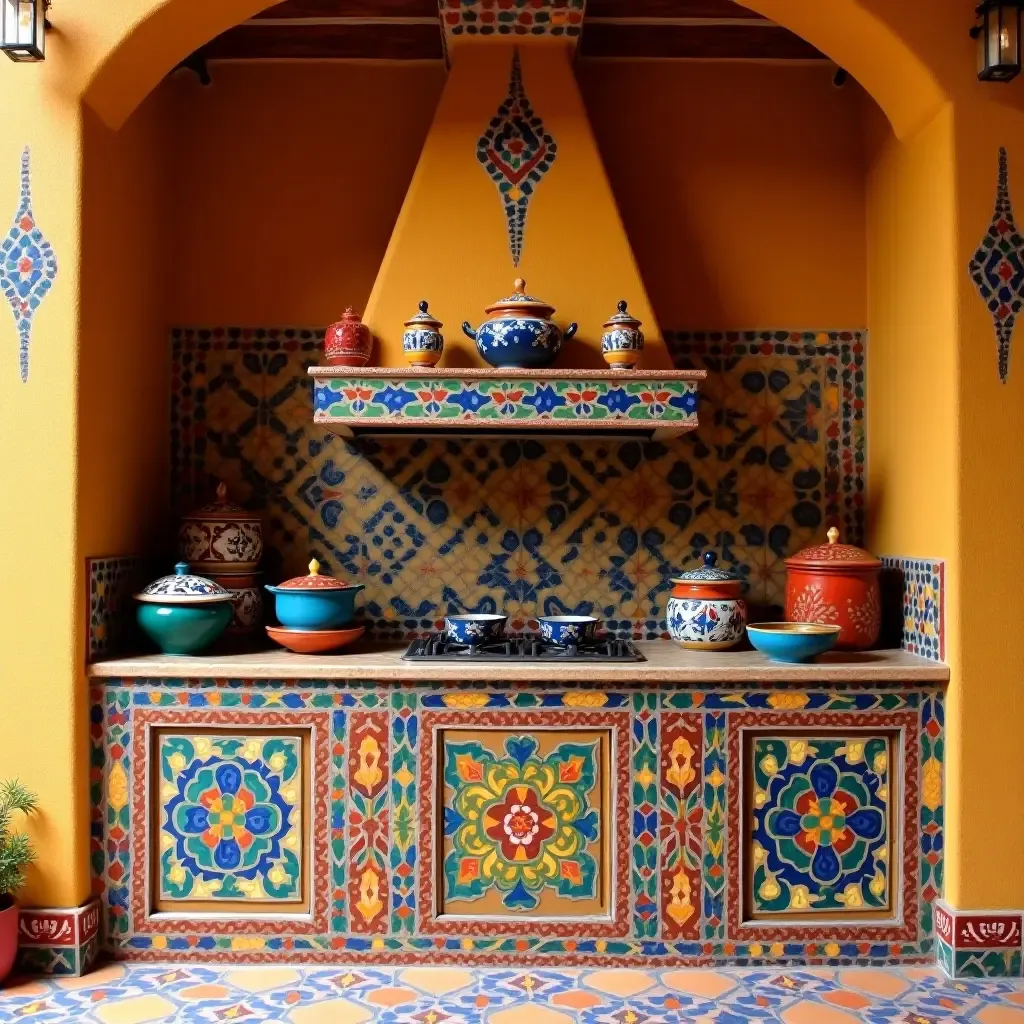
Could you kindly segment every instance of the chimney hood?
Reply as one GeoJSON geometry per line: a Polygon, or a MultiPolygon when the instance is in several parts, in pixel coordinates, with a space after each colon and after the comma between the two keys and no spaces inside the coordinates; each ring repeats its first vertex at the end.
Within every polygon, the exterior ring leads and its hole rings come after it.
{"type": "MultiPolygon", "coordinates": [[[[697,427],[697,391],[705,371],[675,369],[646,292],[608,181],[572,70],[573,43],[563,38],[451,37],[449,75],[362,319],[374,338],[374,367],[313,367],[314,421],[348,438],[368,434],[478,433],[671,437],[697,427]],[[558,352],[555,367],[525,369],[489,365],[457,326],[465,321],[476,324],[512,276],[529,278],[545,297],[544,305],[578,323],[558,352]],[[637,369],[608,368],[600,346],[605,324],[623,298],[643,327],[645,343],[637,369]],[[403,345],[404,325],[422,300],[428,300],[431,316],[444,323],[444,346],[438,367],[407,366],[403,345]]],[[[494,343],[488,362],[503,361],[494,343]]]]}

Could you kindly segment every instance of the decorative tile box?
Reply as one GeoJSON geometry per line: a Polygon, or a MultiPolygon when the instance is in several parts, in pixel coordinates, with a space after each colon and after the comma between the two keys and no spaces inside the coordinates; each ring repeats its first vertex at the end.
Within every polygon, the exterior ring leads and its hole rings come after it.
{"type": "Polygon", "coordinates": [[[169,960],[530,963],[880,963],[934,959],[933,903],[942,889],[942,690],[934,686],[790,685],[587,689],[585,685],[348,683],[323,681],[109,679],[92,686],[92,866],[96,893],[103,901],[107,946],[119,958],[169,960]]]}

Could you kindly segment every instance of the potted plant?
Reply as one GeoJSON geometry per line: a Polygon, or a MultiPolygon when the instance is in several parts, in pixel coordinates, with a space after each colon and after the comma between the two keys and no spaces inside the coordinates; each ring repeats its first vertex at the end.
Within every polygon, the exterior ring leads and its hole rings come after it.
{"type": "Polygon", "coordinates": [[[23,885],[25,880],[24,869],[35,860],[35,855],[30,838],[25,832],[12,832],[12,820],[15,810],[29,814],[37,808],[37,797],[15,779],[0,784],[0,983],[6,978],[13,967],[18,945],[18,906],[12,894],[23,885]]]}

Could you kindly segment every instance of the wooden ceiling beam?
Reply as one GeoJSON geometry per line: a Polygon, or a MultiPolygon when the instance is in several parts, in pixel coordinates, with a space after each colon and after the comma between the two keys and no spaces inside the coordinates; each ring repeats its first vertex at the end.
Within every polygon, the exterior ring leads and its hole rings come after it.
{"type": "Polygon", "coordinates": [[[438,21],[438,0],[286,0],[254,16],[253,22],[268,19],[333,19],[340,18],[381,19],[401,17],[428,17],[438,21]]]}
{"type": "Polygon", "coordinates": [[[587,0],[586,17],[589,22],[590,17],[623,19],[644,18],[690,19],[696,18],[733,21],[764,20],[761,15],[730,0],[587,0]]]}
{"type": "Polygon", "coordinates": [[[385,24],[321,25],[310,27],[276,25],[263,27],[247,23],[231,29],[206,44],[199,53],[208,60],[329,59],[431,60],[443,59],[443,51],[440,28],[438,24],[385,24]]]}
{"type": "Polygon", "coordinates": [[[595,23],[585,22],[579,49],[581,57],[603,58],[745,59],[750,60],[825,60],[825,56],[805,40],[782,28],[768,24],[729,27],[715,26],[658,24],[654,25],[602,22],[595,23]]]}

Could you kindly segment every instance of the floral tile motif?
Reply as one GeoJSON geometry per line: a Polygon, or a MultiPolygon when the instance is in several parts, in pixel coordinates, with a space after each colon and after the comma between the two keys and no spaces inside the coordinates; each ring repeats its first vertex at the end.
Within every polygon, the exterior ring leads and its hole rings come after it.
{"type": "Polygon", "coordinates": [[[330,572],[353,576],[366,585],[364,614],[372,636],[397,640],[436,629],[445,613],[506,610],[516,631],[545,614],[595,613],[617,637],[656,638],[666,634],[665,607],[672,577],[693,566],[707,546],[719,550],[721,563],[741,573],[755,614],[769,616],[782,609],[786,557],[837,525],[851,543],[863,543],[864,399],[865,336],[858,332],[798,333],[779,331],[668,335],[677,366],[711,371],[701,390],[701,426],[687,436],[662,443],[608,439],[366,438],[353,445],[311,422],[308,367],[320,357],[317,331],[175,330],[172,412],[173,490],[177,511],[184,513],[208,498],[218,480],[265,519],[267,579],[299,574],[314,553],[330,572]]]}
{"type": "Polygon", "coordinates": [[[1008,374],[1011,344],[1016,318],[1024,302],[1024,241],[1015,224],[1008,186],[1008,160],[1005,148],[999,149],[999,167],[995,207],[992,220],[969,265],[968,269],[976,289],[992,315],[998,349],[998,369],[1000,380],[1005,384],[1008,374]]]}
{"type": "MultiPolygon", "coordinates": [[[[550,169],[557,156],[557,143],[546,131],[542,119],[534,113],[524,88],[519,55],[517,49],[513,55],[509,92],[477,144],[476,156],[491,179],[496,183],[503,206],[513,263],[518,267],[521,258],[529,202],[535,189],[550,169]]],[[[549,12],[543,9],[517,14],[536,20],[538,15],[549,18],[549,12]]],[[[499,16],[499,26],[509,24],[499,16]]]]}
{"type": "Polygon", "coordinates": [[[446,34],[453,36],[468,35],[502,35],[576,37],[580,35],[585,12],[585,0],[439,0],[439,12],[446,34]]]}
{"type": "Polygon", "coordinates": [[[302,742],[297,736],[161,733],[158,742],[160,790],[160,846],[159,899],[163,901],[296,901],[301,896],[303,851],[302,742]]]}
{"type": "Polygon", "coordinates": [[[29,372],[29,351],[33,317],[55,280],[58,270],[56,255],[37,224],[32,207],[30,167],[30,149],[26,146],[21,157],[20,201],[11,227],[0,245],[0,288],[11,306],[19,336],[19,361],[21,380],[27,383],[29,372]]]}
{"type": "MultiPolygon", "coordinates": [[[[586,686],[528,687],[514,683],[405,686],[274,680],[149,680],[105,681],[91,690],[91,850],[95,893],[102,898],[107,948],[119,959],[170,960],[196,967],[206,962],[303,962],[501,964],[515,974],[545,967],[760,965],[776,979],[795,964],[885,964],[935,959],[937,936],[954,934],[936,901],[942,870],[942,692],[834,685],[778,690],[755,688],[590,690],[586,686]],[[187,813],[203,814],[229,791],[232,838],[242,848],[243,820],[236,837],[234,781],[216,779],[222,764],[257,763],[284,778],[301,736],[308,735],[305,812],[302,900],[152,900],[147,869],[149,821],[160,853],[177,850],[178,837],[166,842],[149,794],[152,778],[166,809],[191,776],[202,791],[187,813]],[[754,865],[743,844],[770,842],[753,834],[758,790],[800,810],[800,832],[815,833],[813,849],[791,853],[805,873],[826,876],[815,890],[766,857],[754,865]],[[756,922],[741,907],[749,888],[742,864],[766,867],[792,891],[804,884],[808,907],[798,915],[766,910],[756,922]],[[887,804],[907,808],[901,820],[886,819],[890,856],[879,873],[874,821],[849,819],[887,804]],[[835,882],[819,849],[849,853],[862,845],[864,862],[843,868],[855,877],[835,882]],[[756,740],[766,741],[758,759],[763,776],[745,789],[742,779],[756,740]],[[170,742],[203,738],[212,744],[192,759],[170,742]],[[803,780],[814,791],[805,808],[782,792],[803,780]],[[291,751],[268,750],[274,740],[290,740],[291,751]],[[210,915],[210,905],[230,907],[230,914],[210,915]],[[864,800],[859,810],[846,807],[847,796],[864,800]],[[883,895],[871,889],[881,873],[883,895]]],[[[975,914],[956,951],[1005,952],[1012,935],[975,914]]],[[[792,821],[770,825],[789,841],[792,821]]]]}
{"type": "Polygon", "coordinates": [[[890,741],[886,735],[858,735],[836,739],[825,735],[756,736],[751,743],[749,771],[753,772],[751,874],[748,878],[752,915],[833,913],[860,910],[886,910],[890,904],[889,866],[890,820],[890,741]]]}
{"type": "Polygon", "coordinates": [[[944,603],[944,561],[934,560],[882,557],[883,609],[885,608],[885,598],[891,591],[893,608],[900,607],[899,636],[900,646],[912,653],[937,661],[943,661],[945,656],[944,603]]]}
{"type": "Polygon", "coordinates": [[[133,612],[131,595],[140,589],[143,582],[143,565],[140,559],[132,557],[86,558],[87,615],[87,662],[123,653],[133,637],[133,612]]]}

